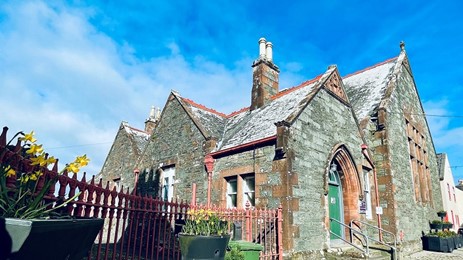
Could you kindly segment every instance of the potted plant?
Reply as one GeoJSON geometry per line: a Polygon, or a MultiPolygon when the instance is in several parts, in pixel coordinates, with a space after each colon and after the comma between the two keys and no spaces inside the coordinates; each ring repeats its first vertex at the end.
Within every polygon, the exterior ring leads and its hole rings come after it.
{"type": "Polygon", "coordinates": [[[229,229],[229,223],[223,219],[215,212],[209,209],[191,209],[187,211],[188,217],[179,235],[179,239],[182,257],[183,260],[194,259],[224,259],[228,243],[230,238],[229,229]]]}
{"type": "Polygon", "coordinates": [[[441,210],[437,212],[438,217],[443,218],[447,215],[447,212],[445,210],[441,210]]]}
{"type": "Polygon", "coordinates": [[[442,221],[440,220],[432,220],[434,221],[430,222],[430,228],[432,229],[439,230],[437,229],[442,229],[442,221]]]}
{"type": "Polygon", "coordinates": [[[443,221],[442,224],[442,228],[445,229],[449,229],[453,227],[453,223],[452,223],[448,221],[443,221]]]}
{"type": "Polygon", "coordinates": [[[454,232],[450,231],[438,231],[436,232],[432,232],[427,234],[422,237],[422,240],[423,250],[442,252],[452,252],[456,247],[455,239],[456,235],[454,232]]]}
{"type": "Polygon", "coordinates": [[[64,207],[76,198],[79,194],[63,201],[53,201],[47,196],[52,186],[56,183],[58,176],[66,171],[76,173],[82,167],[88,164],[89,160],[85,155],[77,157],[75,161],[67,165],[63,171],[57,172],[57,159],[45,153],[41,145],[36,144],[33,132],[26,134],[19,132],[6,144],[6,136],[8,128],[5,127],[0,137],[0,233],[3,242],[0,249],[8,259],[80,259],[87,253],[103,224],[103,219],[74,219],[61,215],[59,219],[53,216],[58,214],[53,214],[56,210],[64,207]],[[16,139],[16,145],[10,145],[16,139]],[[52,164],[54,164],[54,169],[50,170],[52,164]],[[80,231],[85,228],[85,232],[80,231]]]}

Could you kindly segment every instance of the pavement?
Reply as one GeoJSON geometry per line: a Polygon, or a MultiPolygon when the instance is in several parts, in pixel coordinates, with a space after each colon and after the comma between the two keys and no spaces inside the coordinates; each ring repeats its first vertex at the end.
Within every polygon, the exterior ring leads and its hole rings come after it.
{"type": "Polygon", "coordinates": [[[405,257],[402,259],[407,260],[413,260],[417,259],[424,260],[436,260],[459,259],[463,260],[463,248],[458,248],[460,249],[456,249],[451,253],[445,253],[429,251],[421,251],[405,257]]]}

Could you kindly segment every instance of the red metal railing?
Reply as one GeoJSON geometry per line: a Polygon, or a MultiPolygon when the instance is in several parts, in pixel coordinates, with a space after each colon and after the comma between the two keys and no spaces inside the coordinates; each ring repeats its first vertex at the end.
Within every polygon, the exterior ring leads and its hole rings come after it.
{"type": "MultiPolygon", "coordinates": [[[[105,226],[100,232],[87,259],[181,259],[180,250],[177,237],[186,218],[188,209],[192,207],[202,207],[181,201],[169,202],[163,201],[158,198],[136,195],[128,190],[124,191],[123,186],[119,192],[115,187],[111,189],[108,182],[104,188],[101,179],[96,184],[94,176],[90,181],[86,181],[86,174],[78,181],[76,173],[71,177],[65,172],[59,176],[57,162],[51,171],[45,167],[32,166],[30,160],[20,155],[21,142],[13,147],[6,147],[6,140],[7,128],[4,128],[0,138],[0,151],[6,148],[7,152],[1,154],[0,162],[7,162],[14,169],[18,171],[33,171],[40,170],[44,173],[38,180],[38,187],[43,187],[45,177],[57,177],[57,184],[51,186],[45,198],[48,201],[64,201],[80,192],[74,202],[68,204],[66,210],[69,215],[76,217],[90,217],[105,218],[105,226]]],[[[282,259],[282,219],[281,208],[273,210],[261,209],[226,209],[212,206],[212,209],[230,221],[242,226],[241,239],[264,245],[260,259],[282,259]]],[[[10,188],[14,188],[15,177],[9,177],[6,184],[10,188]]]]}

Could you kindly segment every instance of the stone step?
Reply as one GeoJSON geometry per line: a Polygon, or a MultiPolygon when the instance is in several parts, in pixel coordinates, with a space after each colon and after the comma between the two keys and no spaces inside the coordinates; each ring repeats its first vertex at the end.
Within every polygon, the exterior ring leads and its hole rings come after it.
{"type": "Polygon", "coordinates": [[[340,244],[333,245],[330,249],[326,250],[325,255],[325,260],[332,260],[345,259],[349,260],[362,259],[389,260],[393,259],[392,258],[391,251],[390,247],[382,245],[371,245],[369,248],[369,256],[366,255],[361,251],[346,243],[338,243],[340,244]]]}

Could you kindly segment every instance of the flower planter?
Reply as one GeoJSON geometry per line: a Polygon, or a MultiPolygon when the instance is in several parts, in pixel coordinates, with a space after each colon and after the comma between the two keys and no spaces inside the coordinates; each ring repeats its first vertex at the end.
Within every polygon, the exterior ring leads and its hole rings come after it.
{"type": "Polygon", "coordinates": [[[451,223],[443,223],[442,226],[443,229],[451,229],[453,226],[453,224],[451,223]]]}
{"type": "Polygon", "coordinates": [[[438,217],[443,218],[447,215],[447,212],[443,211],[444,212],[437,212],[438,217]]]}
{"type": "Polygon", "coordinates": [[[230,239],[230,235],[218,236],[209,236],[187,235],[179,233],[179,239],[182,257],[183,260],[204,259],[212,259],[223,260],[225,256],[227,246],[230,239]]]}
{"type": "Polygon", "coordinates": [[[449,238],[433,237],[423,236],[422,239],[423,250],[431,251],[444,252],[452,252],[455,248],[455,244],[453,238],[449,238]]]}
{"type": "Polygon", "coordinates": [[[442,229],[442,223],[430,223],[430,229],[434,229],[437,230],[442,229]]]}
{"type": "MultiPolygon", "coordinates": [[[[0,223],[6,229],[6,234],[1,234],[2,237],[11,238],[12,243],[10,259],[72,259],[81,259],[86,256],[103,225],[104,219],[39,219],[27,220],[8,218],[4,218],[0,223]]],[[[0,227],[1,231],[3,227],[0,227]]]]}

